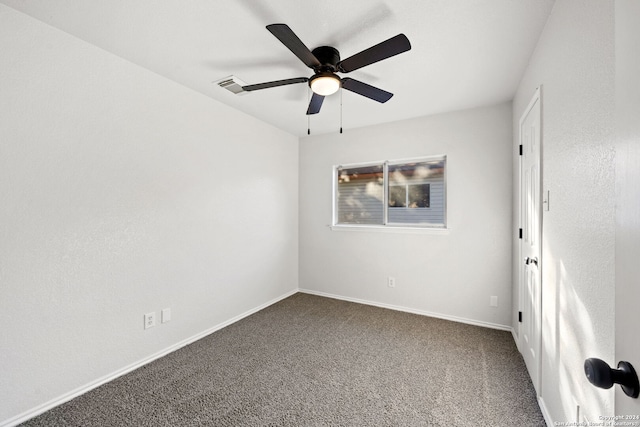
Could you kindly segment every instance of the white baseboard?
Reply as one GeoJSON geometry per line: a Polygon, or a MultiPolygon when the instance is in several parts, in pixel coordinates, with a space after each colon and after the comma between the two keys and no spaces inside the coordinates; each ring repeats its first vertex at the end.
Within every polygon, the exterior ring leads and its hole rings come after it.
{"type": "MultiPolygon", "coordinates": [[[[511,326],[492,323],[405,307],[337,295],[305,289],[294,289],[268,302],[256,307],[193,336],[168,347],[160,351],[110,374],[104,376],[16,416],[0,422],[0,427],[13,427],[83,394],[177,350],[203,338],[219,330],[293,295],[298,292],[336,299],[394,310],[437,318],[494,329],[514,332],[511,326]]],[[[539,402],[543,415],[547,421],[548,425],[554,425],[549,423],[549,416],[541,398],[539,402]]]]}
{"type": "Polygon", "coordinates": [[[543,416],[548,427],[549,426],[554,426],[555,424],[553,421],[547,408],[542,397],[543,396],[538,396],[538,403],[541,410],[543,416]]]}
{"type": "Polygon", "coordinates": [[[190,344],[203,338],[208,335],[234,323],[280,301],[298,292],[298,289],[294,289],[268,302],[256,307],[193,336],[168,347],[160,351],[123,368],[93,381],[29,410],[9,419],[0,422],[0,427],[13,427],[83,394],[128,373],[164,356],[190,344]]]}
{"type": "Polygon", "coordinates": [[[514,340],[514,342],[519,352],[522,353],[521,349],[520,348],[520,343],[519,338],[516,332],[515,328],[512,327],[511,330],[512,335],[514,340]]]}
{"type": "Polygon", "coordinates": [[[465,318],[421,310],[383,303],[355,298],[348,297],[311,290],[305,289],[299,289],[299,292],[351,302],[353,302],[373,306],[420,315],[458,322],[477,326],[506,331],[512,331],[512,326],[504,325],[494,323],[465,318]]]}

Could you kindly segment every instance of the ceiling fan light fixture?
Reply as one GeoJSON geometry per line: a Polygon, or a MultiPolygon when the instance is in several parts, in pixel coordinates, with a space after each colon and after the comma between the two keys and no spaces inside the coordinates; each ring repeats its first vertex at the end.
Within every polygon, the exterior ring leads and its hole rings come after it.
{"type": "Polygon", "coordinates": [[[319,46],[311,51],[286,24],[277,23],[268,25],[267,29],[306,66],[315,72],[311,78],[299,77],[248,85],[237,84],[234,80],[222,82],[225,88],[242,93],[300,83],[307,83],[314,94],[309,98],[309,105],[306,115],[318,114],[325,97],[333,94],[342,88],[380,103],[386,103],[394,94],[355,79],[347,77],[341,78],[335,73],[348,73],[389,58],[407,51],[411,49],[411,45],[407,37],[403,34],[399,34],[347,58],[341,61],[339,50],[330,46],[319,46]]]}
{"type": "Polygon", "coordinates": [[[317,94],[323,96],[327,96],[332,94],[338,91],[341,86],[341,82],[340,78],[336,75],[327,71],[326,73],[320,73],[310,79],[309,85],[310,85],[312,91],[317,94]]]}

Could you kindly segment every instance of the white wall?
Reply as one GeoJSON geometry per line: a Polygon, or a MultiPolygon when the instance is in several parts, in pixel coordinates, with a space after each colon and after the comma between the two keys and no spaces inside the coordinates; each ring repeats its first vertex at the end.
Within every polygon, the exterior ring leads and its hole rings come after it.
{"type": "Polygon", "coordinates": [[[511,103],[409,120],[347,131],[343,134],[323,135],[300,139],[300,288],[315,292],[496,326],[511,327],[511,180],[512,170],[510,154],[512,137],[511,103]],[[341,164],[420,157],[447,154],[447,203],[449,232],[442,234],[404,234],[367,231],[333,231],[328,227],[332,217],[332,166],[341,164]],[[387,287],[387,275],[396,277],[396,288],[387,287]],[[499,307],[490,307],[490,296],[498,296],[499,307]]]}
{"type": "Polygon", "coordinates": [[[0,282],[0,424],[87,384],[109,375],[224,322],[297,289],[298,243],[298,139],[19,13],[0,4],[0,282]],[[168,307],[172,308],[172,321],[143,331],[143,313],[168,307]]]}
{"type": "MultiPolygon", "coordinates": [[[[613,391],[597,389],[589,384],[584,375],[583,362],[587,357],[598,357],[613,363],[614,353],[614,142],[613,123],[614,101],[614,22],[613,1],[557,0],[513,102],[514,135],[517,135],[518,122],[536,87],[542,84],[542,104],[543,190],[550,190],[550,211],[543,214],[543,238],[542,291],[543,299],[542,394],[543,404],[554,422],[576,421],[577,404],[590,421],[597,422],[599,415],[613,415],[613,391]]],[[[514,302],[518,301],[517,285],[514,289],[514,302]]],[[[517,184],[517,167],[513,179],[517,184]]],[[[514,147],[514,165],[517,160],[514,147]]]]}

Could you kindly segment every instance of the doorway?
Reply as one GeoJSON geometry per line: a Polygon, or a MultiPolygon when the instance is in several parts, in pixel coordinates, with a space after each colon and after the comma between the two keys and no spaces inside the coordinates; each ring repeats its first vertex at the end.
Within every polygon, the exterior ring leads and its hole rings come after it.
{"type": "Polygon", "coordinates": [[[541,186],[541,90],[539,86],[521,117],[519,124],[519,142],[520,156],[519,215],[520,219],[518,268],[520,304],[519,311],[518,345],[537,393],[540,396],[540,371],[542,290],[541,285],[542,251],[541,241],[542,231],[541,186]]]}

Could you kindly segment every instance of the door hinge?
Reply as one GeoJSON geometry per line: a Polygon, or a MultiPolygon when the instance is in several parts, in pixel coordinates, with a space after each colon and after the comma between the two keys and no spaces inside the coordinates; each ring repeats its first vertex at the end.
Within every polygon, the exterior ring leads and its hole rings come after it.
{"type": "Polygon", "coordinates": [[[522,239],[523,237],[523,229],[521,228],[519,228],[519,239],[522,239]]]}
{"type": "Polygon", "coordinates": [[[521,143],[519,146],[519,155],[522,156],[523,154],[523,146],[521,143]]]}
{"type": "Polygon", "coordinates": [[[522,315],[523,315],[522,311],[519,311],[518,316],[518,322],[521,323],[522,323],[522,315]]]}

